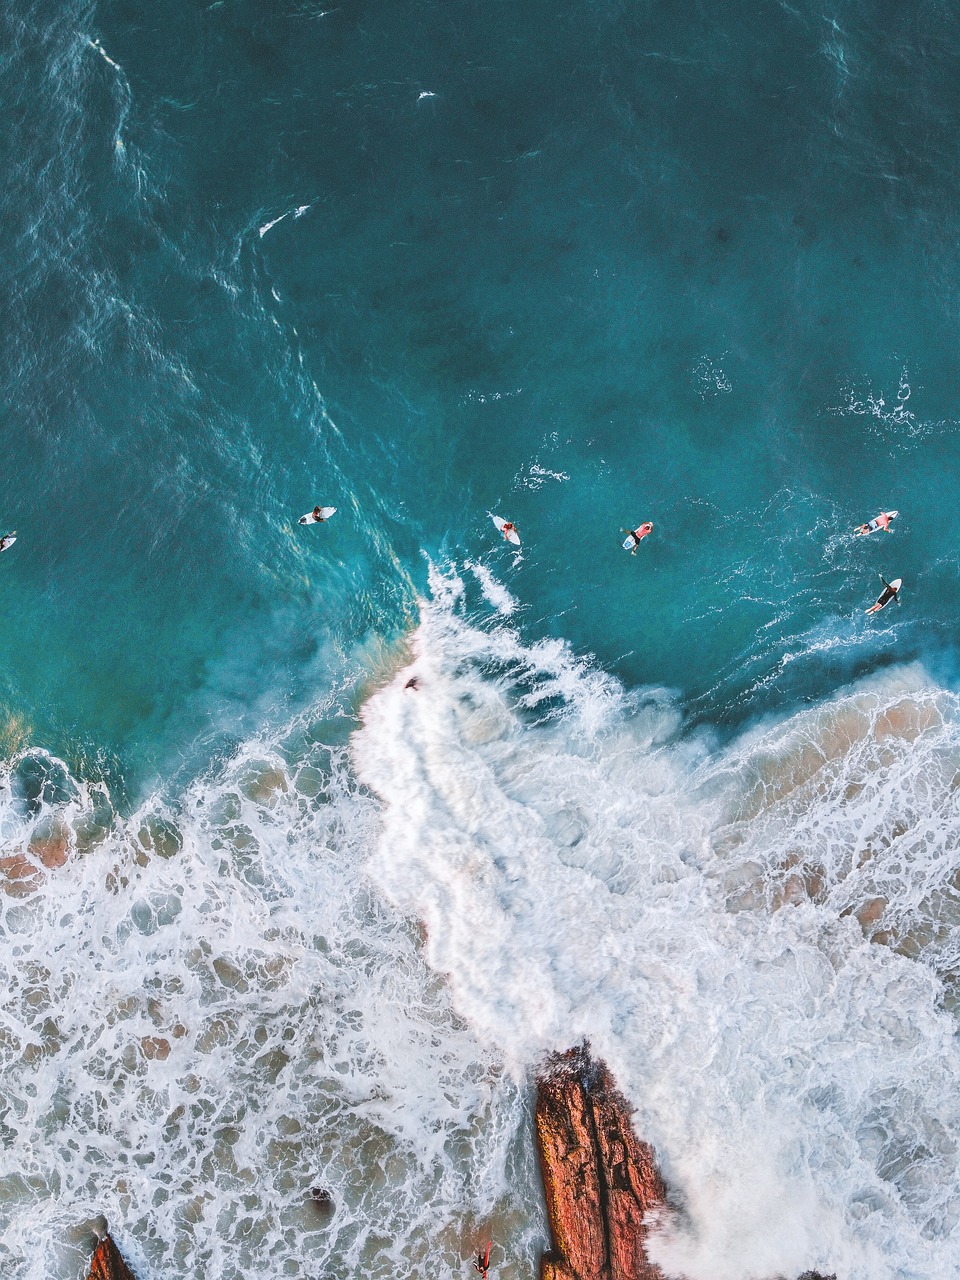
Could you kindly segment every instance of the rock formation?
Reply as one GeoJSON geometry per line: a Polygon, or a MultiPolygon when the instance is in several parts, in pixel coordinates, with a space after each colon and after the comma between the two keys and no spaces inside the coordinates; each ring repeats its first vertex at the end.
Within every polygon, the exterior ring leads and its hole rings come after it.
{"type": "MultiPolygon", "coordinates": [[[[656,1216],[667,1208],[666,1191],[655,1164],[652,1148],[633,1134],[630,1103],[617,1091],[606,1065],[592,1061],[586,1049],[576,1049],[552,1059],[537,1084],[536,1135],[554,1249],[541,1259],[541,1280],[667,1280],[662,1270],[646,1258],[644,1241],[656,1216]]],[[[808,1270],[798,1280],[837,1280],[808,1270]]]]}
{"type": "Polygon", "coordinates": [[[135,1280],[133,1274],[125,1263],[111,1237],[107,1234],[99,1242],[91,1260],[88,1280],[135,1280]]]}
{"type": "Polygon", "coordinates": [[[665,1206],[666,1192],[650,1147],[636,1138],[630,1121],[631,1107],[617,1091],[605,1065],[593,1062],[585,1050],[573,1050],[553,1060],[538,1082],[536,1113],[537,1140],[554,1249],[541,1260],[541,1280],[663,1280],[663,1272],[647,1260],[643,1244],[653,1214],[665,1206]]]}

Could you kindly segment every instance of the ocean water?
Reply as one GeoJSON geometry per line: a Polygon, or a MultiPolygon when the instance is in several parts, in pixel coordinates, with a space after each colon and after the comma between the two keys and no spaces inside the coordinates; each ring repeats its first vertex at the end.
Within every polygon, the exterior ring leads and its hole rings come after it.
{"type": "Polygon", "coordinates": [[[909,5],[504,0],[217,0],[210,4],[11,0],[0,15],[4,246],[0,519],[19,539],[0,559],[0,1268],[17,1280],[77,1276],[101,1213],[139,1274],[195,1277],[459,1274],[490,1235],[497,1277],[533,1278],[547,1236],[531,1131],[532,1080],[546,1053],[587,1039],[609,1063],[657,1150],[677,1211],[652,1246],[668,1273],[698,1280],[774,1280],[814,1267],[855,1280],[954,1277],[960,1228],[960,813],[960,554],[953,517],[960,494],[960,18],[932,0],[909,5]],[[867,618],[881,575],[903,578],[902,605],[867,618]],[[893,532],[855,540],[853,526],[895,506],[893,532]],[[622,526],[656,524],[634,558],[620,548],[622,526]],[[489,513],[517,522],[520,553],[502,544],[489,513]],[[318,501],[339,509],[323,527],[296,523],[318,501]]]}

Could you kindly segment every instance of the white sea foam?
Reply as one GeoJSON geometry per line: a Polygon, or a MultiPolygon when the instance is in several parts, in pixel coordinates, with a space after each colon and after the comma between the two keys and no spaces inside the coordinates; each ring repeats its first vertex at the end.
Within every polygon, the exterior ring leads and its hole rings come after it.
{"type": "Polygon", "coordinates": [[[731,353],[724,351],[716,361],[707,354],[700,357],[693,369],[694,383],[698,392],[703,400],[720,394],[729,394],[732,390],[732,382],[719,361],[724,360],[731,353]]]}
{"type": "Polygon", "coordinates": [[[235,1279],[253,1272],[381,1276],[458,1271],[479,1236],[495,1236],[504,1280],[532,1275],[543,1239],[524,1081],[545,1052],[588,1038],[637,1105],[637,1130],[655,1143],[682,1213],[654,1248],[668,1273],[733,1280],[833,1269],[850,1280],[953,1277],[960,1220],[960,1070],[955,1017],[959,976],[960,707],[918,669],[894,671],[722,748],[683,729],[673,697],[662,690],[634,695],[555,639],[528,646],[503,620],[481,626],[466,614],[466,587],[453,572],[435,574],[408,668],[368,701],[352,750],[356,767],[385,803],[358,786],[347,758],[296,727],[283,745],[252,744],[218,775],[190,787],[175,806],[155,798],[127,820],[50,758],[30,752],[0,774],[0,1271],[19,1280],[76,1276],[78,1256],[59,1242],[84,1219],[104,1212],[142,1273],[235,1279]],[[313,1185],[333,1194],[329,1219],[309,1203],[313,1185]],[[401,916],[373,895],[364,866],[401,916]]]}
{"type": "Polygon", "coordinates": [[[796,1275],[811,1266],[856,1280],[954,1277],[960,1229],[960,1063],[952,996],[959,974],[960,706],[916,669],[892,672],[721,749],[678,732],[678,712],[665,694],[636,697],[553,641],[526,647],[507,626],[477,627],[463,616],[463,587],[455,575],[434,574],[434,595],[414,640],[417,696],[404,692],[405,672],[368,702],[353,749],[360,774],[385,800],[383,833],[369,870],[394,904],[426,925],[426,959],[448,981],[456,1007],[485,1043],[497,1044],[520,1074],[547,1052],[589,1039],[637,1106],[637,1130],[655,1143],[683,1211],[653,1249],[668,1273],[723,1280],[796,1275]]]}
{"type": "Polygon", "coordinates": [[[515,1139],[526,1112],[522,1093],[503,1073],[496,1054],[453,1016],[443,985],[422,965],[416,933],[379,906],[360,870],[378,829],[378,805],[354,785],[341,753],[301,742],[295,756],[253,744],[219,777],[192,787],[175,809],[154,800],[127,821],[114,815],[103,794],[76,784],[59,763],[32,752],[0,777],[0,1273],[11,1280],[74,1280],[84,1248],[62,1246],[82,1222],[103,1212],[139,1274],[230,1280],[253,1274],[393,1275],[458,1271],[484,1231],[510,1242],[517,1265],[531,1270],[539,1242],[533,1157],[515,1139]],[[312,1186],[330,1191],[332,1209],[311,1202],[312,1186]],[[511,1203],[517,1181],[528,1209],[519,1214],[511,1203]]]}
{"type": "Polygon", "coordinates": [[[305,204],[289,210],[269,221],[259,227],[259,237],[262,238],[274,227],[287,218],[291,217],[295,220],[303,216],[313,206],[310,204],[305,204]]]}
{"type": "Polygon", "coordinates": [[[549,469],[535,460],[523,466],[514,482],[514,488],[526,488],[537,492],[549,479],[560,483],[568,481],[570,477],[568,473],[549,469]]]}
{"type": "Polygon", "coordinates": [[[485,598],[497,612],[503,616],[510,616],[517,608],[517,601],[508,590],[493,574],[486,566],[478,562],[468,562],[467,567],[475,576],[485,598]]]}

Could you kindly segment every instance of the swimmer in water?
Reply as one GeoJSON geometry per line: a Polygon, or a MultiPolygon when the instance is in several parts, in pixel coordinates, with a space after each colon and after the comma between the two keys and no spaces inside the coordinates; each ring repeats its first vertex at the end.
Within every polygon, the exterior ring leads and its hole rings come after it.
{"type": "Polygon", "coordinates": [[[891,600],[895,600],[900,606],[899,593],[902,584],[900,579],[895,579],[892,583],[888,583],[881,574],[879,575],[884,585],[884,589],[873,606],[865,611],[868,615],[876,613],[883,609],[891,600]]]}
{"type": "Polygon", "coordinates": [[[637,529],[627,529],[621,530],[628,535],[628,538],[633,538],[633,544],[630,549],[631,553],[635,555],[641,540],[652,532],[654,527],[652,522],[648,521],[641,524],[637,529]]]}
{"type": "Polygon", "coordinates": [[[882,511],[877,517],[868,522],[857,527],[855,531],[855,536],[866,536],[878,530],[891,531],[890,527],[893,520],[898,513],[882,511]]]}
{"type": "Polygon", "coordinates": [[[487,1275],[489,1268],[489,1262],[492,1245],[492,1241],[488,1241],[485,1250],[478,1253],[474,1266],[475,1270],[479,1273],[483,1280],[487,1280],[487,1275]]]}

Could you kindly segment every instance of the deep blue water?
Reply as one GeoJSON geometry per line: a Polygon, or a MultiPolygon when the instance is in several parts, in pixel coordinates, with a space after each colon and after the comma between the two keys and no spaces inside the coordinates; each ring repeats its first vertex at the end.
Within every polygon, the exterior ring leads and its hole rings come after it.
{"type": "Polygon", "coordinates": [[[356,648],[406,627],[430,557],[487,557],[521,603],[525,631],[562,635],[628,681],[676,688],[696,718],[723,725],[829,694],[841,681],[884,662],[920,656],[949,678],[960,602],[956,532],[960,94],[958,17],[943,5],[779,4],[238,2],[46,6],[18,0],[2,16],[4,299],[2,520],[21,536],[0,564],[2,698],[11,744],[30,740],[136,787],[225,748],[363,665],[356,648]],[[841,536],[885,505],[902,510],[894,534],[856,542],[841,536]],[[865,621],[881,573],[904,578],[903,607],[865,621]],[[488,509],[513,517],[525,541],[520,564],[498,548],[488,509]],[[635,559],[619,550],[619,528],[649,518],[657,528],[635,559]],[[319,500],[340,507],[328,527],[300,530],[295,517],[319,500]]]}

